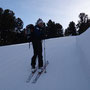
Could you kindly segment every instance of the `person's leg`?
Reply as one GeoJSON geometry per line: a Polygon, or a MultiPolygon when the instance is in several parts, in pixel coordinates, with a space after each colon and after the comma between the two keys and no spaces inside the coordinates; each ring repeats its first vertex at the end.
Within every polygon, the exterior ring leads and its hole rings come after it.
{"type": "Polygon", "coordinates": [[[38,45],[38,62],[39,66],[38,64],[39,68],[43,67],[43,62],[42,49],[42,42],[39,42],[38,45]]]}
{"type": "Polygon", "coordinates": [[[38,58],[39,66],[38,64],[39,68],[43,67],[43,59],[41,58],[43,58],[41,54],[38,54],[38,58]]]}
{"type": "Polygon", "coordinates": [[[32,43],[33,47],[33,50],[34,54],[32,58],[31,63],[32,68],[35,68],[37,55],[38,54],[37,51],[37,47],[35,42],[32,43]]]}
{"type": "Polygon", "coordinates": [[[37,55],[34,54],[33,58],[32,56],[31,64],[32,68],[35,68],[36,63],[36,59],[37,55]]]}

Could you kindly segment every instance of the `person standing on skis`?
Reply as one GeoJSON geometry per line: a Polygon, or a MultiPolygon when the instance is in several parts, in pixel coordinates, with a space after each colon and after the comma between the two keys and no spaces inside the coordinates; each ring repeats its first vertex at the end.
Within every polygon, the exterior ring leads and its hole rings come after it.
{"type": "Polygon", "coordinates": [[[31,29],[31,36],[30,34],[31,37],[30,38],[33,46],[33,50],[34,54],[31,60],[32,72],[34,72],[36,68],[35,69],[36,63],[36,59],[38,56],[38,70],[40,73],[43,67],[43,61],[42,48],[42,40],[44,36],[43,31],[43,29],[44,23],[42,19],[38,19],[36,24],[34,28],[31,24],[31,26],[30,31],[31,29]]]}

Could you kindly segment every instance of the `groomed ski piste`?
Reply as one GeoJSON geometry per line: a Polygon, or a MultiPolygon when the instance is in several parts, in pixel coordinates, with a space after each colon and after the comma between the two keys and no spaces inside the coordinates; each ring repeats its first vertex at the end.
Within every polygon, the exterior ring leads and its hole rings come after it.
{"type": "MultiPolygon", "coordinates": [[[[33,49],[31,44],[30,50],[28,43],[24,44],[8,46],[0,47],[0,90],[90,90],[90,27],[87,31],[82,34],[78,36],[62,37],[63,38],[51,39],[45,41],[46,47],[46,58],[49,62],[49,64],[47,67],[47,74],[43,73],[38,80],[37,83],[33,84],[31,82],[27,83],[26,82],[31,70],[30,64],[32,55],[33,55],[33,49]]],[[[35,76],[31,79],[33,80],[33,79],[35,76]]]]}

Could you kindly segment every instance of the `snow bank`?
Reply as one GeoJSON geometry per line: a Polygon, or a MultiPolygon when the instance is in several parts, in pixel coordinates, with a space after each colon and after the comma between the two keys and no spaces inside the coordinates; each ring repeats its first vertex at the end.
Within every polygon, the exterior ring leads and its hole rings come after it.
{"type": "Polygon", "coordinates": [[[81,57],[80,56],[82,63],[83,61],[83,66],[85,71],[87,71],[85,72],[89,74],[87,74],[89,78],[90,81],[90,27],[88,30],[76,38],[77,40],[77,46],[79,50],[78,50],[81,57]]]}

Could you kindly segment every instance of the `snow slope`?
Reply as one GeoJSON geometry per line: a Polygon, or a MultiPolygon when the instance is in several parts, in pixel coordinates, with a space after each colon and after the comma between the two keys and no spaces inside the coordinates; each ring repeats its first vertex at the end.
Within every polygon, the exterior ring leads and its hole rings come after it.
{"type": "Polygon", "coordinates": [[[30,73],[30,61],[33,54],[33,53],[32,44],[30,49],[29,51],[28,44],[17,45],[11,46],[0,47],[0,90],[90,90],[90,59],[89,61],[90,55],[89,56],[90,51],[90,47],[89,49],[90,43],[89,41],[90,37],[90,27],[86,32],[79,36],[71,37],[65,37],[56,39],[46,40],[46,52],[47,60],[49,61],[49,65],[47,68],[47,73],[42,75],[39,79],[37,83],[35,84],[30,83],[26,83],[26,81],[30,73]]]}

